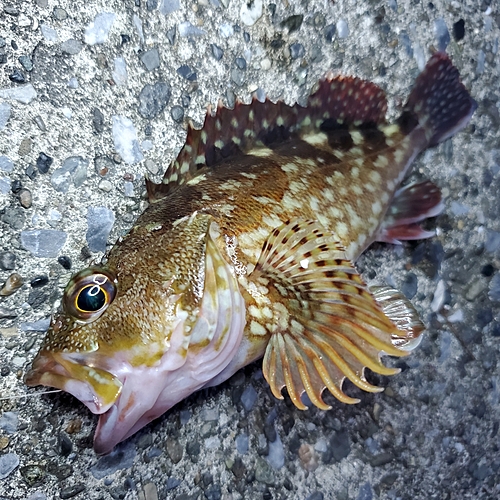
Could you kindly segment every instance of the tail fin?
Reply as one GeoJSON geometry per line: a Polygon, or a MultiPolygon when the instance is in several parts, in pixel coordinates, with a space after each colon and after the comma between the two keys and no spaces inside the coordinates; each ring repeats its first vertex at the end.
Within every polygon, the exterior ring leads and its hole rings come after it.
{"type": "Polygon", "coordinates": [[[446,53],[439,52],[433,55],[418,78],[406,104],[402,115],[399,120],[399,125],[408,132],[418,123],[424,130],[430,146],[438,144],[453,135],[466,126],[477,107],[477,103],[472,99],[468,91],[460,81],[458,70],[454,66],[446,53]]]}

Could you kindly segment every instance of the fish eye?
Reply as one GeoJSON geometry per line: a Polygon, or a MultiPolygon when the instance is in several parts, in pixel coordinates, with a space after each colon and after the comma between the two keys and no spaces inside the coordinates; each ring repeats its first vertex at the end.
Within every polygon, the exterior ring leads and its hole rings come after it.
{"type": "Polygon", "coordinates": [[[116,285],[117,281],[115,277],[110,271],[97,267],[91,267],[81,271],[72,277],[65,290],[63,300],[63,306],[66,312],[75,318],[84,322],[91,322],[98,318],[107,308],[111,303],[115,297],[117,289],[116,285]]]}

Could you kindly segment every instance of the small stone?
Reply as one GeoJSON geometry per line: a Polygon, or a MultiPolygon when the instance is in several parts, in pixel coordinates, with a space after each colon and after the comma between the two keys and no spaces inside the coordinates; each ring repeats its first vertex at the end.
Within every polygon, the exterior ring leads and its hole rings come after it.
{"type": "Polygon", "coordinates": [[[206,35],[206,31],[193,25],[189,22],[185,21],[187,22],[180,23],[178,26],[179,35],[182,37],[197,37],[201,36],[206,35]]]}
{"type": "Polygon", "coordinates": [[[160,66],[160,58],[159,53],[157,48],[153,48],[139,54],[139,58],[144,65],[148,71],[152,71],[156,69],[160,66]]]}
{"type": "Polygon", "coordinates": [[[257,393],[253,386],[251,384],[246,387],[241,396],[241,401],[243,405],[243,406],[247,412],[251,410],[253,407],[257,399],[257,393]]]}
{"type": "Polygon", "coordinates": [[[489,298],[493,301],[500,301],[500,274],[496,274],[492,279],[489,284],[489,290],[488,294],[489,298]]]}
{"type": "Polygon", "coordinates": [[[234,31],[233,26],[229,23],[223,23],[219,26],[219,30],[222,37],[227,38],[231,37],[234,33],[234,31]]]}
{"type": "Polygon", "coordinates": [[[179,75],[189,81],[194,81],[197,79],[197,75],[195,71],[188,65],[181,65],[176,71],[179,75]]]}
{"type": "Polygon", "coordinates": [[[58,262],[64,269],[69,270],[71,269],[72,265],[71,259],[69,257],[62,255],[64,256],[59,256],[57,259],[58,262]]]}
{"type": "Polygon", "coordinates": [[[271,468],[266,461],[259,457],[258,457],[256,461],[255,468],[255,479],[259,482],[264,483],[271,486],[276,484],[274,473],[271,468]]]}
{"type": "Polygon", "coordinates": [[[246,76],[244,71],[241,70],[237,68],[233,68],[231,71],[231,78],[234,83],[238,86],[242,86],[244,84],[246,76]]]}
{"type": "Polygon", "coordinates": [[[49,279],[47,275],[40,275],[33,278],[30,282],[30,284],[32,288],[39,288],[44,286],[48,284],[49,283],[49,279]]]}
{"type": "Polygon", "coordinates": [[[445,51],[447,46],[450,42],[450,35],[446,23],[443,18],[437,18],[434,22],[434,34],[437,41],[437,47],[439,51],[445,51]]]}
{"type": "Polygon", "coordinates": [[[41,24],[40,28],[43,36],[47,41],[52,42],[57,42],[59,38],[56,30],[49,26],[44,24],[41,24]]]}
{"type": "Polygon", "coordinates": [[[155,117],[161,113],[169,102],[171,94],[171,87],[165,82],[158,81],[153,85],[146,85],[141,91],[139,95],[139,112],[144,118],[151,119],[155,117]]]}
{"type": "Polygon", "coordinates": [[[246,70],[247,66],[246,60],[245,59],[241,57],[237,57],[235,60],[235,64],[238,69],[242,70],[246,70]]]}
{"type": "Polygon", "coordinates": [[[177,439],[168,437],[166,441],[166,450],[169,457],[175,465],[182,459],[183,453],[183,448],[177,439]]]}
{"type": "Polygon", "coordinates": [[[27,209],[31,207],[32,205],[32,197],[31,192],[27,189],[23,189],[18,193],[20,203],[22,207],[27,209]]]}
{"type": "Polygon", "coordinates": [[[65,54],[71,55],[75,55],[79,53],[83,49],[83,45],[80,41],[73,39],[68,39],[61,44],[61,51],[65,54]]]}
{"type": "Polygon", "coordinates": [[[89,161],[80,156],[73,156],[68,158],[64,161],[62,166],[54,171],[51,177],[51,184],[56,191],[66,193],[69,189],[71,183],[77,188],[81,186],[87,178],[87,169],[89,161]]]}
{"type": "Polygon", "coordinates": [[[412,299],[416,295],[418,288],[418,280],[415,274],[410,272],[406,276],[403,284],[401,290],[404,295],[409,299],[412,299]]]}
{"type": "Polygon", "coordinates": [[[132,468],[136,454],[135,446],[132,443],[128,442],[123,444],[116,446],[112,452],[98,459],[97,463],[90,468],[90,470],[95,479],[102,479],[120,470],[132,468]]]}
{"type": "Polygon", "coordinates": [[[172,107],[170,113],[172,118],[175,122],[180,123],[183,121],[184,115],[184,109],[180,106],[177,105],[172,107]]]}
{"type": "Polygon", "coordinates": [[[111,182],[107,180],[101,180],[98,185],[99,189],[105,192],[111,192],[111,191],[113,188],[113,186],[111,182]]]}
{"type": "Polygon", "coordinates": [[[148,12],[150,12],[154,10],[158,7],[158,0],[147,0],[146,3],[146,7],[148,12]]]}
{"type": "Polygon", "coordinates": [[[18,58],[19,63],[22,65],[25,70],[29,72],[32,71],[33,67],[33,65],[32,61],[30,57],[25,55],[23,55],[18,58]]]}
{"type": "Polygon", "coordinates": [[[175,44],[176,34],[176,26],[173,26],[173,27],[168,30],[167,29],[166,35],[168,42],[169,40],[170,45],[174,45],[175,44]]]}
{"type": "Polygon", "coordinates": [[[60,490],[59,497],[62,499],[67,499],[72,498],[81,493],[85,491],[86,488],[84,484],[80,483],[78,484],[72,485],[64,488],[60,490]]]}
{"type": "Polygon", "coordinates": [[[144,484],[143,488],[144,496],[144,500],[157,500],[159,499],[157,487],[154,483],[150,482],[144,484]]]}
{"type": "MultiPolygon", "coordinates": [[[[324,500],[324,494],[318,491],[316,491],[314,492],[305,499],[308,500],[324,500]]],[[[340,498],[339,496],[338,498],[340,498]]]]}
{"type": "Polygon", "coordinates": [[[217,60],[221,60],[224,54],[224,52],[222,48],[217,45],[213,43],[211,45],[211,50],[213,57],[217,60]]]}
{"type": "Polygon", "coordinates": [[[13,229],[17,231],[22,229],[25,223],[26,217],[24,210],[20,207],[12,207],[4,209],[4,213],[0,216],[0,220],[9,225],[13,229]]]}
{"type": "Polygon", "coordinates": [[[132,121],[127,117],[119,115],[114,115],[112,118],[112,126],[115,149],[126,164],[134,164],[140,162],[143,158],[140,148],[135,127],[132,121]]]}
{"type": "Polygon", "coordinates": [[[373,492],[370,483],[367,482],[362,485],[361,486],[357,495],[356,500],[373,500],[373,492]]]}
{"type": "Polygon", "coordinates": [[[0,269],[4,270],[4,271],[8,270],[12,270],[15,269],[16,260],[16,256],[14,253],[7,251],[3,251],[5,252],[0,252],[0,269]]]}
{"type": "Polygon", "coordinates": [[[0,479],[6,479],[19,465],[19,459],[17,455],[13,453],[9,453],[0,455],[0,479]]]}
{"type": "Polygon", "coordinates": [[[10,309],[8,309],[2,305],[0,305],[0,319],[12,319],[17,317],[17,315],[15,311],[10,309]]]}
{"type": "Polygon", "coordinates": [[[125,59],[123,57],[119,57],[114,59],[114,69],[112,75],[114,82],[119,86],[125,86],[128,80],[127,67],[125,59]]]}
{"type": "Polygon", "coordinates": [[[336,28],[334,24],[330,24],[325,27],[323,31],[324,36],[327,42],[331,43],[333,40],[336,30],[336,28]]]}
{"type": "Polygon", "coordinates": [[[105,207],[88,207],[87,220],[88,227],[86,237],[89,249],[93,252],[105,252],[106,248],[107,239],[115,221],[115,216],[113,211],[105,207]]]}
{"type": "Polygon", "coordinates": [[[0,427],[5,433],[9,434],[13,434],[17,432],[18,428],[19,420],[19,416],[18,412],[5,411],[0,418],[0,427]]]}
{"type": "Polygon", "coordinates": [[[303,15],[292,15],[287,18],[280,23],[280,27],[287,29],[289,33],[292,33],[300,29],[301,26],[303,21],[303,15]]]}
{"type": "Polygon", "coordinates": [[[41,116],[40,115],[36,115],[33,119],[34,122],[41,131],[44,132],[46,131],[46,127],[44,122],[41,116]]]}
{"type": "Polygon", "coordinates": [[[298,43],[294,43],[290,45],[290,55],[292,59],[296,59],[304,57],[305,53],[305,50],[302,44],[298,43]]]}
{"type": "Polygon", "coordinates": [[[101,44],[105,43],[108,37],[110,31],[115,19],[116,15],[113,13],[102,12],[95,17],[94,21],[90,23],[87,27],[85,31],[84,39],[86,44],[90,45],[101,44]]]}
{"type": "Polygon", "coordinates": [[[2,286],[0,290],[0,296],[6,297],[11,295],[14,293],[23,285],[24,281],[22,277],[17,273],[12,273],[7,279],[2,286]]]}
{"type": "Polygon", "coordinates": [[[343,19],[339,19],[336,24],[336,28],[339,38],[343,39],[348,37],[349,35],[349,28],[347,22],[343,19]]]}
{"type": "Polygon", "coordinates": [[[0,131],[4,128],[8,121],[10,117],[11,111],[11,107],[8,103],[4,102],[0,102],[0,131]]]}
{"type": "Polygon", "coordinates": [[[268,453],[266,459],[273,469],[277,470],[281,469],[284,465],[285,461],[285,453],[283,445],[278,433],[276,435],[276,439],[272,442],[268,442],[268,453]]]}
{"type": "Polygon", "coordinates": [[[312,472],[318,468],[319,462],[319,458],[312,445],[306,443],[302,443],[298,451],[298,455],[302,466],[307,472],[312,472]]]}
{"type": "Polygon", "coordinates": [[[58,20],[61,21],[66,20],[68,16],[67,11],[64,9],[60,7],[55,7],[53,11],[53,17],[58,20]]]}
{"type": "Polygon", "coordinates": [[[262,15],[263,11],[263,0],[255,0],[251,2],[243,2],[240,9],[240,18],[243,23],[248,26],[252,26],[259,20],[262,15]]]}
{"type": "Polygon", "coordinates": [[[10,158],[6,156],[0,155],[0,171],[7,172],[12,172],[14,167],[14,164],[10,158]]]}
{"type": "Polygon", "coordinates": [[[168,15],[174,12],[180,8],[180,0],[161,0],[160,6],[159,7],[159,11],[164,15],[168,15]]]}
{"type": "Polygon", "coordinates": [[[49,169],[53,162],[53,158],[47,155],[43,152],[40,152],[40,153],[36,161],[36,165],[40,173],[43,174],[47,173],[49,169]]]}
{"type": "Polygon", "coordinates": [[[25,482],[31,487],[40,484],[45,476],[45,472],[42,466],[36,464],[32,464],[20,468],[20,473],[25,482]]]}
{"type": "Polygon", "coordinates": [[[14,17],[20,16],[19,15],[19,10],[15,7],[11,5],[5,5],[3,9],[5,13],[14,17]]]}
{"type": "Polygon", "coordinates": [[[67,238],[67,232],[48,229],[39,229],[37,230],[29,230],[21,232],[21,242],[22,246],[36,257],[49,258],[55,258],[65,243],[67,238]]]}

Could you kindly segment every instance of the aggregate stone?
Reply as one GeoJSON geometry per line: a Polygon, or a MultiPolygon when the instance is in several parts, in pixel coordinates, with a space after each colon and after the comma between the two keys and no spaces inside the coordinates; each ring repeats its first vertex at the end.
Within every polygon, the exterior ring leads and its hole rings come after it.
{"type": "Polygon", "coordinates": [[[106,42],[110,31],[116,17],[114,13],[103,12],[98,14],[93,21],[86,28],[84,37],[85,43],[89,45],[102,44],[106,42]]]}
{"type": "Polygon", "coordinates": [[[112,116],[112,129],[115,148],[118,153],[124,162],[131,165],[140,162],[143,158],[138,141],[136,128],[133,123],[128,117],[119,115],[112,116]]]}
{"type": "Polygon", "coordinates": [[[5,270],[3,271],[11,270],[15,269],[16,265],[16,256],[13,252],[7,251],[2,251],[4,252],[0,252],[0,269],[5,270]]]}
{"type": "Polygon", "coordinates": [[[197,74],[189,65],[185,64],[179,67],[176,71],[179,75],[189,81],[195,81],[197,78],[197,74]]]}
{"type": "Polygon", "coordinates": [[[0,155],[0,170],[4,172],[12,172],[14,165],[13,161],[8,157],[3,155],[0,155]]]}
{"type": "Polygon", "coordinates": [[[173,120],[178,123],[182,122],[184,117],[184,110],[182,106],[176,105],[171,108],[171,109],[170,113],[173,120]]]}
{"type": "Polygon", "coordinates": [[[65,193],[68,191],[71,183],[78,188],[83,184],[87,177],[87,169],[89,161],[81,156],[73,156],[65,159],[62,166],[54,171],[51,177],[51,183],[55,190],[61,192],[65,193]]]}
{"type": "Polygon", "coordinates": [[[257,456],[255,467],[255,478],[257,481],[271,486],[275,484],[276,480],[273,471],[267,462],[261,458],[257,456]]]}
{"type": "Polygon", "coordinates": [[[180,8],[180,0],[161,0],[159,7],[159,11],[164,15],[166,16],[174,12],[180,8]]]}
{"type": "Polygon", "coordinates": [[[18,467],[19,463],[19,459],[17,455],[13,453],[8,453],[6,454],[0,455],[0,479],[5,479],[18,467]]]}
{"type": "Polygon", "coordinates": [[[3,214],[0,216],[0,220],[5,223],[9,225],[13,230],[17,231],[21,230],[24,226],[26,218],[25,212],[23,208],[19,207],[10,207],[5,209],[3,214]]]}
{"type": "Polygon", "coordinates": [[[105,207],[91,207],[88,208],[87,215],[87,223],[88,227],[86,235],[86,238],[89,249],[93,252],[105,252],[106,248],[107,239],[115,221],[115,216],[113,211],[105,207]]]}
{"type": "Polygon", "coordinates": [[[84,484],[80,483],[74,485],[68,486],[60,490],[59,497],[62,499],[67,499],[72,498],[81,493],[85,491],[86,488],[84,484]]]}
{"type": "Polygon", "coordinates": [[[213,57],[217,60],[221,60],[224,54],[224,50],[220,47],[214,43],[213,42],[210,46],[213,57]]]}
{"type": "Polygon", "coordinates": [[[161,113],[169,102],[171,94],[171,89],[167,82],[158,81],[153,85],[148,84],[144,86],[139,95],[139,113],[145,118],[152,119],[161,113]]]}
{"type": "Polygon", "coordinates": [[[153,71],[160,66],[160,58],[159,53],[157,48],[153,48],[139,54],[139,58],[144,65],[148,71],[153,71]]]}
{"type": "Polygon", "coordinates": [[[39,230],[29,230],[21,232],[21,240],[22,246],[36,257],[55,258],[66,241],[67,237],[67,233],[62,231],[46,229],[41,229],[39,230]]]}
{"type": "Polygon", "coordinates": [[[72,263],[70,258],[66,256],[63,255],[58,257],[57,260],[62,267],[68,270],[70,270],[72,266],[72,263]]]}
{"type": "Polygon", "coordinates": [[[40,173],[43,174],[47,173],[51,166],[53,162],[53,158],[49,156],[43,152],[40,152],[38,156],[36,161],[36,165],[40,173]]]}
{"type": "Polygon", "coordinates": [[[136,450],[132,443],[128,442],[129,443],[123,443],[119,445],[110,453],[100,458],[95,465],[90,468],[92,475],[97,479],[102,479],[110,475],[119,470],[127,469],[131,467],[134,461],[134,457],[136,456],[136,450]]]}
{"type": "Polygon", "coordinates": [[[11,111],[11,107],[9,103],[5,102],[0,102],[0,131],[4,128],[8,121],[10,117],[11,111]]]}
{"type": "Polygon", "coordinates": [[[177,464],[182,458],[183,454],[183,448],[180,442],[176,439],[172,437],[168,437],[166,441],[166,450],[168,455],[173,463],[177,464]]]}
{"type": "Polygon", "coordinates": [[[61,51],[66,54],[71,55],[75,55],[79,53],[83,49],[83,45],[80,41],[73,39],[68,39],[61,44],[61,51]]]}
{"type": "Polygon", "coordinates": [[[31,207],[32,205],[32,197],[31,192],[27,189],[22,189],[18,194],[20,203],[23,208],[27,209],[31,207]]]}
{"type": "Polygon", "coordinates": [[[13,434],[17,431],[19,422],[19,416],[18,412],[4,411],[0,419],[0,427],[5,433],[9,434],[13,434]]]}

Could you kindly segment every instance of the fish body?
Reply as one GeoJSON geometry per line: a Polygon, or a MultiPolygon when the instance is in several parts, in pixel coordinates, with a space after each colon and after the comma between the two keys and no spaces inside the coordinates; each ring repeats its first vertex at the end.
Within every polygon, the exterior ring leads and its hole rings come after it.
{"type": "Polygon", "coordinates": [[[100,417],[93,446],[98,453],[105,453],[196,390],[221,383],[246,364],[264,356],[263,371],[274,395],[279,398],[284,387],[297,407],[306,408],[301,398],[305,392],[314,405],[328,410],[321,394],[326,388],[343,403],[357,402],[341,390],[345,377],[366,391],[380,391],[365,380],[364,368],[388,375],[398,372],[381,364],[381,353],[402,356],[418,344],[423,327],[413,307],[400,293],[387,287],[368,288],[352,264],[374,240],[393,242],[431,236],[417,224],[439,213],[443,207],[439,189],[429,181],[400,188],[414,156],[466,126],[476,106],[445,53],[435,54],[419,77],[400,118],[393,124],[385,123],[386,101],[382,90],[367,81],[343,77],[324,79],[305,107],[267,102],[238,103],[233,111],[220,106],[214,114],[208,113],[202,130],[189,129],[185,145],[159,185],[146,181],[150,204],[127,235],[117,243],[101,263],[75,274],[65,290],[61,309],[53,318],[47,336],[26,378],[26,384],[52,386],[70,392],[100,417]]]}

